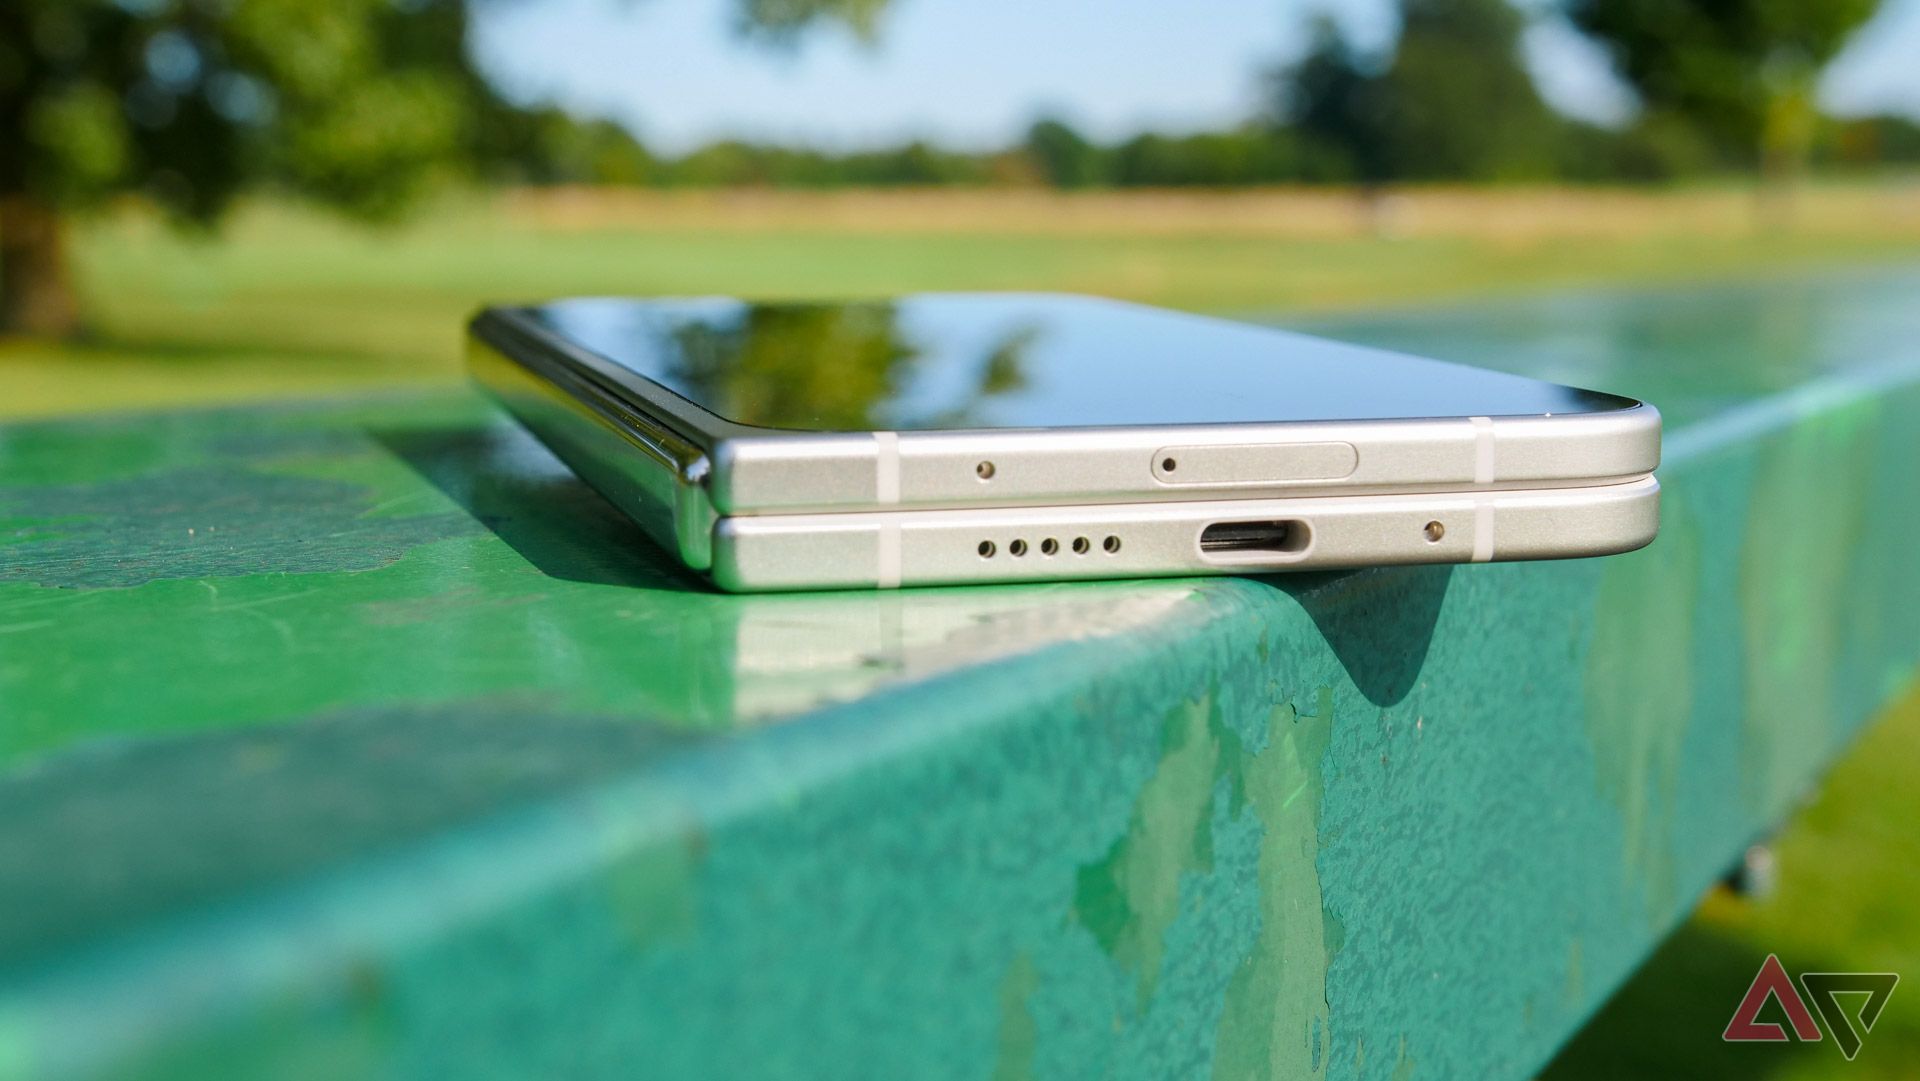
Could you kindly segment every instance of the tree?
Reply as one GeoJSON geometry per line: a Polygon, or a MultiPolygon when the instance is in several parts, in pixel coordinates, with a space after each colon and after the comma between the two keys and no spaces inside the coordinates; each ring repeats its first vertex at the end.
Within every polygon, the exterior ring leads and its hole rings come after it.
{"type": "Polygon", "coordinates": [[[863,40],[871,41],[877,34],[878,21],[892,0],[737,0],[736,25],[741,34],[789,44],[823,23],[836,22],[847,27],[863,40]]]}
{"type": "Polygon", "coordinates": [[[1551,175],[1559,122],[1545,104],[1518,55],[1524,17],[1505,0],[1405,0],[1399,44],[1379,86],[1389,170],[1396,179],[1512,180],[1551,175]]]}
{"type": "Polygon", "coordinates": [[[1114,153],[1114,181],[1123,186],[1175,187],[1184,186],[1227,187],[1276,182],[1293,178],[1295,165],[1285,133],[1250,127],[1178,136],[1143,133],[1121,144],[1114,153]]]}
{"type": "Polygon", "coordinates": [[[0,327],[50,334],[73,331],[78,316],[62,253],[63,212],[129,189],[143,192],[183,219],[211,223],[247,177],[268,171],[289,186],[368,216],[392,213],[460,146],[471,111],[463,92],[471,83],[463,54],[464,9],[441,1],[401,7],[381,0],[344,0],[320,5],[291,0],[243,0],[227,7],[192,3],[121,4],[102,0],[12,0],[0,8],[0,327]]]}
{"type": "Polygon", "coordinates": [[[976,426],[995,398],[1026,387],[1026,352],[1040,332],[1035,325],[1017,324],[998,337],[976,363],[957,365],[972,375],[956,385],[944,380],[941,394],[903,394],[927,354],[902,324],[902,313],[892,301],[873,302],[756,304],[708,318],[689,320],[671,331],[668,367],[676,382],[698,389],[700,400],[720,403],[728,416],[745,423],[780,425],[805,416],[813,427],[843,431],[903,428],[976,426]]]}
{"type": "Polygon", "coordinates": [[[503,183],[544,185],[567,184],[635,185],[659,181],[663,166],[629,130],[614,122],[602,119],[583,119],[555,107],[520,109],[501,107],[483,121],[481,142],[477,149],[482,173],[503,183]]]}
{"type": "Polygon", "coordinates": [[[1370,188],[1388,179],[1389,168],[1384,103],[1375,64],[1351,47],[1332,20],[1322,14],[1311,23],[1309,48],[1298,60],[1272,72],[1274,126],[1294,131],[1299,139],[1303,178],[1312,181],[1357,182],[1370,188]]]}
{"type": "Polygon", "coordinates": [[[1052,118],[1044,118],[1034,123],[1028,131],[1025,142],[1026,151],[1048,183],[1058,188],[1083,188],[1101,185],[1108,181],[1108,160],[1105,152],[1064,121],[1052,118]]]}
{"type": "Polygon", "coordinates": [[[1669,182],[1685,177],[1711,173],[1728,167],[1695,128],[1683,121],[1664,113],[1644,112],[1625,128],[1616,128],[1576,121],[1563,121],[1555,147],[1558,174],[1570,180],[1595,181],[1669,182]]]}
{"type": "Polygon", "coordinates": [[[844,304],[755,304],[738,313],[703,321],[690,320],[673,330],[669,368],[677,381],[700,390],[702,401],[723,403],[729,417],[746,424],[780,424],[802,415],[822,429],[856,431],[885,427],[877,413],[896,396],[922,352],[901,329],[896,306],[888,302],[844,304]]]}
{"type": "MultiPolygon", "coordinates": [[[[5,0],[0,3],[0,330],[53,335],[72,333],[80,319],[62,245],[69,213],[123,192],[142,192],[184,222],[212,225],[247,182],[263,180],[369,219],[391,218],[443,175],[486,163],[491,155],[525,152],[502,136],[513,108],[499,100],[472,64],[464,43],[471,0],[5,0]]],[[[869,29],[881,0],[739,0],[744,22],[790,38],[826,18],[869,29]]]]}
{"type": "Polygon", "coordinates": [[[1894,115],[1877,115],[1833,121],[1824,148],[1827,159],[1838,165],[1852,168],[1920,164],[1920,120],[1894,115]]]}
{"type": "Polygon", "coordinates": [[[1872,15],[1880,0],[1567,0],[1571,20],[1607,48],[1618,70],[1650,110],[1686,118],[1723,147],[1750,162],[1757,161],[1768,177],[1785,180],[1803,169],[1818,122],[1814,96],[1818,76],[1856,28],[1872,15]]]}
{"type": "Polygon", "coordinates": [[[1314,25],[1307,53],[1275,75],[1276,118],[1299,135],[1302,170],[1308,179],[1354,181],[1369,188],[1393,179],[1508,179],[1551,174],[1559,123],[1540,97],[1518,54],[1518,39],[1525,20],[1504,0],[1405,0],[1401,35],[1389,56],[1368,56],[1355,51],[1331,21],[1321,17],[1314,25]]]}

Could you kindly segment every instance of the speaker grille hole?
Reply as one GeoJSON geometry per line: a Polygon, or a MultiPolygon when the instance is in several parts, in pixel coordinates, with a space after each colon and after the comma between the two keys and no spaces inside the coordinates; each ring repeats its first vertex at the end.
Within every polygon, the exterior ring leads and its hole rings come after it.
{"type": "Polygon", "coordinates": [[[1167,457],[1162,460],[1161,465],[1162,471],[1170,473],[1176,470],[1177,462],[1175,458],[1171,457],[1167,457]]]}
{"type": "Polygon", "coordinates": [[[1088,553],[1091,546],[1088,538],[1084,537],[1076,537],[1072,542],[1072,550],[1077,554],[1083,555],[1088,553]]]}
{"type": "Polygon", "coordinates": [[[1104,538],[1102,546],[1106,553],[1113,554],[1119,552],[1121,547],[1121,543],[1120,538],[1114,535],[1110,535],[1104,538]]]}
{"type": "Polygon", "coordinates": [[[1050,537],[1044,539],[1041,543],[1040,548],[1042,555],[1051,556],[1057,554],[1059,547],[1057,540],[1050,537]]]}
{"type": "Polygon", "coordinates": [[[1027,542],[1022,539],[1014,539],[1008,546],[1008,550],[1009,554],[1015,557],[1020,557],[1025,555],[1027,551],[1027,542]]]}
{"type": "Polygon", "coordinates": [[[991,558],[997,553],[997,548],[994,542],[990,540],[984,540],[979,543],[977,551],[982,558],[991,558]]]}

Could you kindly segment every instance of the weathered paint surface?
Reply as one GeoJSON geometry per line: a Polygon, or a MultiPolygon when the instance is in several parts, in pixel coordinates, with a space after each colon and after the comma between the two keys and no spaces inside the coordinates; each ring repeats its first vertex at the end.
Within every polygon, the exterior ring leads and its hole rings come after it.
{"type": "Polygon", "coordinates": [[[1920,352],[1919,276],[1887,274],[1653,297],[1595,296],[1380,318],[1338,332],[1639,394],[1668,407],[1667,527],[1652,549],[1611,560],[1282,577],[743,598],[704,591],[525,437],[466,395],[0,427],[0,1076],[273,1076],[1528,1077],[1755,835],[1774,822],[1920,660],[1920,352]]]}

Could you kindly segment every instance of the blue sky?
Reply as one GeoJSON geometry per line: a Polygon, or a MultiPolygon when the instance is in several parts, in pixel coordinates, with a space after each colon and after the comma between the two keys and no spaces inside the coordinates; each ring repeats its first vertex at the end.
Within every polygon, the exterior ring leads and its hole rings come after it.
{"type": "MultiPolygon", "coordinates": [[[[620,119],[658,149],[676,153],[717,137],[731,136],[847,148],[925,137],[966,148],[1004,144],[1041,113],[1059,114],[1105,139],[1149,128],[1176,131],[1221,126],[1247,116],[1259,100],[1259,70],[1301,48],[1307,14],[1328,10],[1362,43],[1384,43],[1396,30],[1391,0],[1336,3],[1282,0],[894,0],[872,47],[833,27],[810,35],[793,51],[744,42],[733,32],[734,0],[545,0],[485,8],[474,42],[484,66],[519,101],[554,101],[572,110],[620,119]]],[[[1836,113],[1920,110],[1920,0],[1884,0],[1883,7],[1828,73],[1822,99],[1836,113]]],[[[1525,58],[1550,101],[1565,111],[1599,120],[1622,116],[1632,105],[1595,48],[1548,15],[1536,19],[1525,40],[1525,58]]],[[[1522,0],[1528,10],[1546,11],[1553,0],[1522,0]]]]}

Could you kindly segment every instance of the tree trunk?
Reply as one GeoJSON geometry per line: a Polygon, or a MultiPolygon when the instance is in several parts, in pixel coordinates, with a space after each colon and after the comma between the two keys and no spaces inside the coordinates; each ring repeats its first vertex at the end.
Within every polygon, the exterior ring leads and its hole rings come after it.
{"type": "Polygon", "coordinates": [[[1797,192],[1807,172],[1818,118],[1814,97],[1814,80],[1811,73],[1787,82],[1767,103],[1761,136],[1758,199],[1759,218],[1763,229],[1786,231],[1795,225],[1797,192]]]}
{"type": "Polygon", "coordinates": [[[0,195],[0,333],[17,333],[41,337],[70,337],[79,331],[79,310],[65,256],[64,225],[55,207],[25,194],[0,195]]]}

